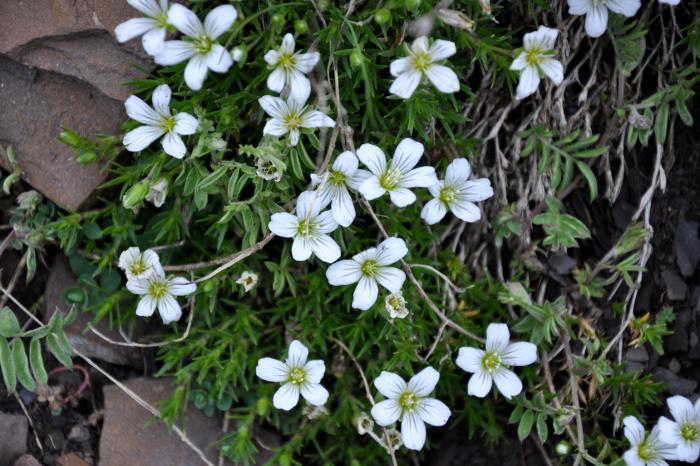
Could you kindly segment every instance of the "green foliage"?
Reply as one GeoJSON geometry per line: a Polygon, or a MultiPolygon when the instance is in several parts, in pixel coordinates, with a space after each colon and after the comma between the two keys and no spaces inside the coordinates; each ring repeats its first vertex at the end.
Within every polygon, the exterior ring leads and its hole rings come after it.
{"type": "Polygon", "coordinates": [[[557,251],[561,249],[566,250],[567,248],[578,247],[578,240],[590,238],[591,234],[587,226],[577,218],[571,215],[560,213],[563,208],[563,203],[557,199],[549,196],[546,200],[547,211],[533,217],[532,222],[533,224],[542,226],[546,234],[542,244],[546,246],[551,246],[552,250],[557,251]]]}
{"type": "Polygon", "coordinates": [[[633,332],[634,336],[632,343],[636,346],[640,346],[648,342],[656,351],[660,355],[664,355],[663,344],[663,337],[671,334],[674,332],[668,328],[668,324],[675,320],[675,314],[671,307],[664,307],[657,315],[653,323],[651,323],[649,314],[646,314],[639,318],[633,319],[630,323],[630,328],[633,332]]]}

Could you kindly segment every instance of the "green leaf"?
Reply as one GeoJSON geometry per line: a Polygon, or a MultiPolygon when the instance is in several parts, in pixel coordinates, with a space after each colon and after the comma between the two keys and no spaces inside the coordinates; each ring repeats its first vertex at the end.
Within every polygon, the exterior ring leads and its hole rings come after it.
{"type": "Polygon", "coordinates": [[[29,355],[32,371],[37,382],[42,385],[48,385],[48,375],[45,368],[42,356],[41,343],[40,338],[32,338],[30,345],[29,355]]]}
{"type": "Polygon", "coordinates": [[[4,307],[0,312],[0,336],[7,338],[15,337],[20,334],[21,330],[19,323],[13,311],[7,307],[4,307]]]}
{"type": "Polygon", "coordinates": [[[545,443],[548,437],[548,433],[547,418],[546,413],[541,413],[537,415],[536,427],[538,435],[540,442],[545,443]]]}
{"type": "Polygon", "coordinates": [[[523,406],[521,405],[517,405],[512,412],[508,421],[509,424],[513,424],[519,421],[521,418],[523,414],[523,406]]]}
{"type": "Polygon", "coordinates": [[[97,240],[101,238],[103,234],[99,226],[93,221],[89,220],[83,224],[83,232],[87,238],[93,240],[97,240]]]}
{"type": "Polygon", "coordinates": [[[530,410],[526,410],[520,420],[517,431],[519,439],[522,441],[527,438],[533,426],[534,422],[534,413],[530,410]]]}
{"type": "Polygon", "coordinates": [[[669,105],[666,103],[660,106],[655,120],[655,127],[654,131],[657,143],[662,145],[666,142],[668,124],[669,116],[669,105]]]}
{"type": "Polygon", "coordinates": [[[21,339],[18,338],[13,341],[12,346],[13,359],[16,371],[17,378],[26,389],[35,392],[36,390],[36,384],[30,372],[28,359],[26,354],[24,345],[21,339]]]}
{"type": "Polygon", "coordinates": [[[71,358],[66,353],[63,348],[59,337],[54,333],[48,335],[46,340],[48,347],[50,351],[58,361],[66,367],[72,368],[73,364],[71,358]]]}
{"type": "Polygon", "coordinates": [[[14,393],[16,386],[16,372],[10,348],[6,339],[4,338],[0,338],[0,367],[8,393],[14,393]]]}
{"type": "Polygon", "coordinates": [[[598,193],[598,187],[597,180],[594,174],[590,168],[586,163],[580,161],[576,161],[576,165],[578,169],[584,177],[586,179],[589,189],[590,198],[591,202],[597,197],[598,193]]]}

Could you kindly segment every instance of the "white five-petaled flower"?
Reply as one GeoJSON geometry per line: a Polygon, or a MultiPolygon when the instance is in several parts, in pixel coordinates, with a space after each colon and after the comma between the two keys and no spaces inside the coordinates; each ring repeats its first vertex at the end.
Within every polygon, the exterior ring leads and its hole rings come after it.
{"type": "Polygon", "coordinates": [[[406,305],[406,301],[402,294],[401,290],[390,294],[386,297],[385,301],[385,305],[391,319],[395,319],[397,318],[402,319],[408,316],[409,312],[406,305]]]}
{"type": "Polygon", "coordinates": [[[258,281],[258,276],[256,273],[248,271],[244,271],[241,275],[236,281],[236,283],[243,286],[245,291],[247,292],[254,288],[258,281]]]}
{"type": "Polygon", "coordinates": [[[128,281],[144,279],[149,277],[154,274],[158,275],[163,274],[163,271],[157,253],[150,249],[141,252],[138,247],[129,247],[120,254],[118,263],[118,267],[124,271],[128,281]]]}
{"type": "Polygon", "coordinates": [[[150,185],[149,191],[145,199],[147,201],[152,202],[155,207],[161,207],[164,203],[167,197],[168,191],[168,183],[167,179],[163,178],[150,185]]]}
{"type": "Polygon", "coordinates": [[[192,293],[196,290],[196,284],[190,282],[183,277],[166,278],[161,268],[157,273],[152,274],[147,278],[135,280],[131,280],[127,282],[127,289],[134,294],[141,295],[141,298],[137,306],[136,315],[146,317],[151,316],[157,308],[165,325],[180,319],[182,311],[180,306],[174,297],[188,295],[192,293]]]}
{"type": "Polygon", "coordinates": [[[300,102],[305,102],[308,98],[311,90],[310,81],[305,75],[309,73],[318,62],[321,55],[317,52],[300,53],[300,52],[295,53],[295,41],[292,34],[288,33],[284,37],[281,46],[276,50],[270,50],[265,54],[264,59],[273,70],[267,80],[267,85],[269,89],[280,94],[287,85],[289,89],[289,96],[300,102]]]}
{"type": "Polygon", "coordinates": [[[660,440],[667,444],[676,446],[676,455],[678,460],[691,463],[695,463],[700,456],[700,398],[694,404],[686,398],[681,396],[674,396],[666,400],[671,413],[673,421],[663,416],[659,419],[658,424],[660,431],[660,440]]]}
{"type": "Polygon", "coordinates": [[[385,153],[378,147],[371,144],[363,144],[357,151],[357,155],[364,165],[369,168],[371,175],[360,185],[359,190],[366,199],[371,200],[377,199],[388,192],[393,203],[399,207],[405,207],[415,202],[416,196],[409,188],[423,187],[428,188],[435,185],[438,181],[433,167],[425,166],[414,168],[423,154],[424,150],[423,144],[409,138],[405,138],[399,143],[389,164],[387,164],[385,153]]]}
{"type": "Polygon", "coordinates": [[[492,197],[494,193],[489,180],[485,178],[474,180],[469,180],[471,172],[469,162],[463,157],[452,161],[447,168],[444,181],[440,181],[428,189],[434,199],[425,204],[421,213],[421,218],[430,225],[440,222],[444,217],[449,209],[456,216],[464,222],[477,222],[481,217],[481,211],[475,203],[492,197]]]}
{"type": "Polygon", "coordinates": [[[267,122],[262,133],[278,137],[288,134],[290,146],[296,146],[299,140],[301,128],[335,127],[335,121],[320,111],[316,110],[311,110],[306,104],[306,99],[299,101],[291,97],[284,99],[272,96],[264,96],[258,100],[262,108],[271,118],[267,122]]]}
{"type": "Polygon", "coordinates": [[[256,375],[263,380],[271,382],[283,383],[273,396],[273,404],[276,408],[287,411],[297,405],[300,394],[310,404],[314,406],[321,406],[325,404],[329,396],[328,392],[320,383],[325,371],[325,363],[321,360],[307,361],[308,355],[308,350],[300,341],[294,340],[290,345],[286,362],[267,357],[259,359],[256,369],[256,375]]]}
{"type": "Polygon", "coordinates": [[[520,80],[516,92],[516,99],[520,100],[534,93],[538,88],[542,75],[548,76],[556,86],[562,83],[564,75],[563,65],[553,57],[555,53],[554,47],[559,31],[541,25],[537,30],[524,35],[524,49],[513,62],[510,68],[521,72],[520,80]]]}
{"type": "Polygon", "coordinates": [[[647,434],[644,428],[637,418],[633,416],[628,416],[623,419],[624,429],[624,434],[630,443],[631,448],[624,453],[623,458],[628,466],[669,466],[665,459],[675,459],[675,447],[664,443],[660,438],[660,428],[658,424],[653,427],[651,433],[647,434]]]}
{"type": "Polygon", "coordinates": [[[384,371],[374,380],[374,384],[378,391],[388,399],[373,405],[371,413],[377,423],[381,426],[387,426],[400,420],[402,439],[404,444],[408,449],[419,450],[423,448],[426,438],[426,432],[425,423],[436,427],[445,425],[451,414],[450,409],[442,402],[434,398],[427,398],[435,389],[439,379],[439,374],[433,367],[427,367],[410,379],[407,384],[398,374],[384,371]]]}
{"type": "Polygon", "coordinates": [[[401,239],[394,236],[385,240],[375,248],[371,248],[354,256],[349,260],[343,260],[333,264],[327,269],[326,274],[329,284],[336,286],[347,285],[358,283],[353,294],[352,308],[367,310],[375,303],[378,296],[378,284],[387,289],[392,293],[398,292],[404,283],[406,276],[402,270],[390,266],[404,257],[408,252],[405,242],[401,239]]]}
{"type": "Polygon", "coordinates": [[[633,17],[637,12],[641,6],[641,0],[568,0],[569,10],[569,14],[574,15],[585,15],[585,29],[588,36],[593,37],[599,37],[606,31],[607,27],[609,10],[627,17],[633,17]]]}
{"type": "Polygon", "coordinates": [[[196,118],[185,112],[180,112],[172,115],[169,106],[171,95],[171,89],[166,83],[155,88],[152,96],[153,108],[137,96],[132,95],[125,102],[126,111],[129,117],[144,125],[126,133],[122,141],[126,149],[132,152],[138,152],[146,148],[154,141],[164,135],[161,142],[164,151],[168,154],[179,159],[183,158],[186,152],[186,147],[180,135],[190,135],[196,133],[199,123],[196,118]]]}
{"type": "Polygon", "coordinates": [[[468,384],[468,394],[483,398],[489,393],[494,382],[501,393],[508,399],[518,395],[523,389],[522,383],[516,374],[510,370],[508,366],[524,366],[534,363],[537,359],[537,348],[534,344],[527,342],[521,342],[509,343],[510,335],[507,324],[491,323],[487,328],[485,350],[469,347],[461,347],[455,363],[466,372],[473,373],[468,384]]]}
{"type": "Polygon", "coordinates": [[[168,27],[168,0],[126,0],[134,8],[146,16],[144,17],[130,19],[118,25],[115,29],[115,34],[118,42],[123,43],[142,35],[142,44],[146,52],[150,55],[154,56],[162,51],[168,27]]]}
{"type": "Polygon", "coordinates": [[[168,15],[168,22],[185,35],[189,40],[179,40],[165,41],[162,51],[153,58],[158,65],[173,65],[188,60],[184,74],[185,82],[191,90],[200,90],[209,70],[219,73],[224,73],[232,66],[233,62],[231,55],[223,46],[216,42],[216,39],[229,29],[237,17],[237,10],[231,5],[222,5],[210,10],[203,24],[195,13],[180,4],[173,4],[170,8],[168,15]]]}
{"type": "Polygon", "coordinates": [[[329,204],[334,218],[340,226],[347,227],[354,221],[356,214],[352,199],[347,188],[358,190],[361,183],[371,175],[368,171],[358,168],[359,163],[355,154],[349,151],[345,151],[338,156],[327,173],[320,176],[315,174],[311,175],[312,183],[316,186],[321,186],[319,190],[324,207],[329,204]]]}
{"type": "Polygon", "coordinates": [[[410,98],[425,76],[441,93],[453,93],[459,91],[459,79],[453,70],[446,66],[435,63],[450,57],[456,53],[456,46],[452,41],[436,40],[430,45],[427,37],[417,37],[410,47],[408,56],[393,61],[390,66],[390,73],[396,78],[392,84],[389,91],[403,99],[410,98]]]}
{"type": "Polygon", "coordinates": [[[322,204],[320,197],[316,192],[307,191],[300,194],[297,200],[296,215],[284,212],[272,214],[269,226],[270,231],[278,236],[286,238],[293,238],[292,251],[293,258],[298,261],[304,261],[308,259],[314,254],[321,260],[328,263],[333,263],[340,257],[341,253],[339,246],[329,234],[339,226],[330,211],[321,212],[322,204]]]}

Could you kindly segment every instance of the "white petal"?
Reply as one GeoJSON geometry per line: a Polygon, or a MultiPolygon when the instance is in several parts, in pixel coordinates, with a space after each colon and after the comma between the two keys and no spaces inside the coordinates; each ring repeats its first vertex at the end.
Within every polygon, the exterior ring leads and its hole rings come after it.
{"type": "Polygon", "coordinates": [[[299,220],[296,216],[285,212],[272,214],[268,227],[272,233],[278,236],[286,238],[292,238],[296,233],[299,220]]]}
{"type": "Polygon", "coordinates": [[[554,49],[556,41],[559,31],[555,29],[541,26],[535,31],[524,35],[524,48],[527,50],[538,49],[542,52],[554,49]]]}
{"type": "Polygon", "coordinates": [[[391,62],[390,67],[390,72],[392,76],[396,77],[413,69],[413,61],[412,57],[403,57],[405,58],[400,58],[391,62]]]}
{"type": "Polygon", "coordinates": [[[481,217],[481,212],[478,206],[477,206],[471,202],[467,201],[458,200],[450,204],[449,207],[452,212],[456,216],[460,219],[466,222],[474,222],[478,221],[481,217]]]}
{"type": "Polygon", "coordinates": [[[640,459],[637,452],[637,448],[636,447],[626,451],[623,456],[626,466],[644,466],[647,464],[640,459]]]}
{"type": "Polygon", "coordinates": [[[564,72],[563,65],[557,60],[550,58],[545,58],[539,65],[545,75],[549,77],[555,85],[559,85],[563,80],[564,76],[564,72]]]}
{"type": "Polygon", "coordinates": [[[677,422],[681,423],[689,419],[694,419],[694,407],[690,400],[681,396],[672,396],[666,400],[670,411],[673,417],[677,422]]]}
{"type": "Polygon", "coordinates": [[[193,55],[190,59],[185,68],[184,77],[186,83],[191,90],[200,90],[205,79],[208,71],[207,58],[200,55],[193,55]]]}
{"type": "Polygon", "coordinates": [[[304,367],[306,371],[306,376],[308,381],[312,383],[320,383],[325,371],[325,365],[324,361],[320,360],[313,360],[307,362],[304,367]]]}
{"type": "Polygon", "coordinates": [[[308,356],[308,348],[299,341],[294,339],[290,344],[288,352],[287,365],[291,367],[304,366],[306,363],[308,356]]]}
{"type": "Polygon", "coordinates": [[[128,4],[135,9],[140,12],[148,16],[153,17],[160,15],[161,11],[158,5],[155,0],[127,0],[128,4]]]}
{"type": "Polygon", "coordinates": [[[471,347],[461,347],[459,349],[458,356],[456,360],[456,365],[465,371],[471,373],[476,373],[483,370],[482,361],[485,354],[483,350],[471,347]]]}
{"type": "Polygon", "coordinates": [[[405,381],[398,375],[394,373],[386,371],[382,371],[378,377],[374,381],[374,385],[379,392],[388,399],[398,399],[400,396],[408,387],[405,381]]]}
{"type": "Polygon", "coordinates": [[[295,49],[295,41],[293,35],[290,33],[286,33],[284,37],[279,50],[281,53],[285,53],[292,54],[295,49]]]}
{"type": "Polygon", "coordinates": [[[393,82],[390,87],[389,92],[403,99],[407,99],[411,97],[420,83],[422,77],[422,73],[418,71],[409,71],[398,76],[393,82]]]}
{"type": "Polygon", "coordinates": [[[337,286],[353,284],[359,281],[362,276],[360,269],[360,264],[353,260],[343,260],[335,263],[328,267],[326,274],[328,280],[331,285],[337,286]]]}
{"type": "Polygon", "coordinates": [[[421,450],[425,444],[426,436],[426,431],[425,424],[419,416],[415,413],[405,413],[401,425],[402,440],[406,448],[413,450],[421,450]]]}
{"type": "Polygon", "coordinates": [[[447,167],[445,175],[445,183],[448,185],[455,185],[463,183],[469,179],[471,172],[469,161],[465,158],[459,158],[452,161],[447,167]]]}
{"type": "Polygon", "coordinates": [[[609,10],[627,17],[634,17],[641,6],[640,0],[607,0],[606,5],[609,10]]]}
{"type": "Polygon", "coordinates": [[[442,426],[446,424],[451,414],[450,409],[442,402],[433,398],[427,398],[420,401],[418,406],[417,413],[425,423],[434,426],[442,426]]]}
{"type": "Polygon", "coordinates": [[[290,382],[283,385],[276,391],[273,397],[273,405],[278,409],[289,411],[298,404],[300,392],[298,386],[290,382]]]}
{"type": "Polygon", "coordinates": [[[674,422],[662,415],[658,420],[657,424],[659,428],[659,439],[663,442],[669,444],[675,445],[681,442],[679,440],[678,429],[678,423],[674,422]]]}
{"type": "Polygon", "coordinates": [[[288,378],[288,372],[289,370],[286,364],[281,361],[272,358],[266,357],[258,360],[256,368],[256,376],[263,380],[270,382],[285,382],[288,378]]]}
{"type": "Polygon", "coordinates": [[[148,293],[150,282],[144,279],[142,280],[129,280],[126,285],[127,289],[132,293],[138,295],[145,295],[148,293]]]}
{"type": "Polygon", "coordinates": [[[333,199],[331,208],[333,217],[340,226],[347,227],[355,220],[356,213],[351,196],[345,187],[342,187],[338,189],[337,195],[333,199]]]}
{"type": "Polygon", "coordinates": [[[569,9],[568,13],[572,15],[584,15],[593,8],[592,0],[568,0],[569,9]]]}
{"type": "Polygon", "coordinates": [[[540,80],[537,68],[533,66],[528,66],[522,71],[519,82],[516,90],[516,94],[515,98],[518,100],[522,100],[535,92],[539,86],[540,80]]]}
{"type": "Polygon", "coordinates": [[[311,256],[313,252],[310,241],[305,238],[299,236],[294,239],[292,245],[292,257],[297,261],[304,261],[308,260],[311,256]]]}
{"type": "Polygon", "coordinates": [[[123,143],[127,150],[134,152],[138,152],[149,146],[152,142],[156,140],[165,132],[160,128],[149,126],[142,126],[126,133],[123,139],[123,143]]]}
{"type": "Polygon", "coordinates": [[[315,52],[301,53],[295,55],[296,60],[295,69],[304,73],[309,73],[318,62],[320,59],[320,52],[315,52]]]}
{"type": "Polygon", "coordinates": [[[430,193],[433,197],[438,198],[444,185],[444,181],[440,181],[439,179],[436,183],[431,186],[427,188],[430,193]]]}
{"type": "Polygon", "coordinates": [[[485,397],[490,391],[492,386],[493,380],[490,374],[484,371],[478,371],[473,374],[470,379],[468,385],[468,394],[481,398],[485,397]]]}
{"type": "Polygon", "coordinates": [[[406,277],[405,273],[399,269],[391,267],[380,267],[375,278],[379,284],[391,292],[394,293],[398,292],[402,287],[406,277]]]}
{"type": "Polygon", "coordinates": [[[171,98],[171,91],[170,87],[166,83],[161,85],[157,86],[153,93],[152,98],[153,106],[156,112],[162,116],[170,116],[170,110],[169,106],[171,98]]]}
{"type": "Polygon", "coordinates": [[[230,28],[233,24],[237,16],[237,10],[231,5],[221,5],[211,10],[207,15],[204,22],[204,29],[211,38],[216,39],[230,28]]]}
{"type": "Polygon", "coordinates": [[[166,35],[166,29],[161,27],[157,27],[145,33],[142,38],[142,46],[148,55],[155,56],[162,52],[164,46],[166,35]]]}
{"type": "Polygon", "coordinates": [[[304,76],[301,72],[294,70],[287,74],[290,86],[290,98],[298,102],[305,102],[308,100],[311,90],[311,85],[309,79],[304,76]]]}
{"type": "Polygon", "coordinates": [[[514,342],[516,343],[511,343],[506,347],[505,351],[502,355],[503,360],[509,365],[514,366],[525,366],[536,362],[537,358],[537,346],[528,342],[514,342]]]}
{"type": "MultiPolygon", "coordinates": [[[[696,442],[689,444],[681,442],[676,445],[675,453],[679,461],[695,464],[700,456],[700,443],[696,442]]],[[[677,459],[675,458],[668,458],[671,459],[677,459]]]]}
{"type": "Polygon", "coordinates": [[[276,118],[284,118],[289,111],[287,103],[282,99],[278,97],[270,96],[262,96],[258,101],[262,109],[270,116],[276,118]]]}
{"type": "Polygon", "coordinates": [[[608,16],[608,9],[603,5],[596,5],[586,14],[585,27],[587,34],[591,37],[599,37],[604,33],[607,28],[608,16]]]}
{"type": "Polygon", "coordinates": [[[506,324],[491,323],[487,328],[487,334],[485,347],[487,351],[503,352],[509,343],[510,335],[507,323],[506,324]]]}
{"type": "Polygon", "coordinates": [[[423,166],[414,169],[405,174],[401,181],[400,185],[401,187],[410,188],[420,187],[427,188],[435,185],[438,181],[434,168],[429,166],[423,166]]]}
{"type": "Polygon", "coordinates": [[[177,133],[173,132],[169,132],[164,137],[161,142],[163,149],[166,153],[178,159],[183,158],[186,153],[186,147],[181,137],[177,133]]]}
{"type": "Polygon", "coordinates": [[[375,175],[380,176],[386,171],[386,157],[383,151],[375,145],[369,144],[363,144],[357,151],[357,155],[360,161],[375,175]]]}
{"type": "Polygon", "coordinates": [[[168,23],[172,25],[181,32],[186,35],[191,37],[195,37],[199,35],[205,35],[205,31],[201,22],[195,13],[182,5],[176,3],[171,6],[168,12],[168,23]]]}
{"type": "Polygon", "coordinates": [[[397,188],[389,192],[390,197],[392,202],[398,207],[402,208],[414,203],[416,200],[415,194],[406,188],[397,188]]]}
{"type": "Polygon", "coordinates": [[[499,391],[508,399],[521,393],[523,387],[522,383],[515,373],[510,370],[502,368],[500,368],[492,372],[493,379],[499,391]]]}
{"type": "Polygon", "coordinates": [[[169,324],[176,321],[180,319],[182,315],[182,311],[180,306],[174,298],[170,295],[166,295],[159,300],[157,305],[159,313],[162,319],[164,324],[169,324]]]}
{"type": "MultiPolygon", "coordinates": [[[[316,216],[315,225],[316,223],[316,230],[320,233],[326,234],[332,232],[336,230],[338,226],[333,214],[331,211],[326,211],[316,216]]],[[[315,200],[319,207],[323,205],[323,201],[322,196],[315,200]]]]}
{"type": "Polygon", "coordinates": [[[438,223],[446,216],[447,210],[443,202],[438,199],[433,199],[426,203],[421,212],[421,217],[428,225],[432,225],[438,223]]]}
{"type": "Polygon", "coordinates": [[[405,257],[408,251],[405,241],[398,237],[389,237],[379,244],[376,250],[376,258],[378,265],[383,266],[391,265],[405,257]]]}
{"type": "Polygon", "coordinates": [[[314,406],[323,406],[327,401],[329,396],[329,392],[319,383],[307,383],[301,386],[301,394],[308,403],[314,406]]]}
{"type": "Polygon", "coordinates": [[[183,62],[193,56],[195,52],[193,46],[190,42],[179,40],[172,40],[164,42],[161,52],[154,57],[155,64],[164,65],[172,65],[183,62]]]}
{"type": "Polygon", "coordinates": [[[523,52],[515,58],[510,67],[511,70],[520,71],[524,69],[528,66],[528,62],[526,58],[526,54],[527,53],[523,52]]]}
{"type": "Polygon", "coordinates": [[[300,126],[306,128],[329,127],[335,127],[335,121],[331,118],[321,112],[316,110],[312,110],[304,113],[302,117],[302,121],[300,126]]]}
{"type": "Polygon", "coordinates": [[[405,174],[412,170],[417,164],[424,152],[424,148],[423,144],[410,138],[404,138],[396,148],[393,157],[391,164],[391,169],[398,169],[400,172],[405,174]]]}
{"type": "Polygon", "coordinates": [[[279,118],[272,118],[267,121],[265,126],[263,129],[263,134],[271,135],[278,137],[282,136],[289,131],[288,127],[284,124],[283,120],[279,118]]]}
{"type": "Polygon", "coordinates": [[[332,167],[335,171],[339,171],[347,176],[351,176],[358,169],[359,163],[357,156],[351,151],[344,151],[336,158],[332,165],[332,167]]]}
{"type": "Polygon", "coordinates": [[[451,93],[458,92],[460,89],[459,80],[455,72],[448,67],[441,65],[437,65],[433,64],[426,71],[426,76],[430,81],[440,92],[447,93],[451,93]]]}
{"type": "Polygon", "coordinates": [[[352,307],[361,310],[368,310],[376,301],[378,294],[378,286],[376,281],[363,276],[359,281],[357,286],[353,294],[353,298],[352,307]]]}
{"type": "Polygon", "coordinates": [[[460,190],[460,194],[463,195],[466,200],[474,202],[485,200],[493,196],[494,192],[489,179],[481,178],[476,180],[470,180],[463,184],[460,190]]]}
{"type": "Polygon", "coordinates": [[[195,292],[197,287],[195,283],[190,282],[190,281],[183,277],[176,277],[168,281],[168,286],[167,290],[169,294],[176,296],[183,296],[191,294],[195,292]]]}
{"type": "Polygon", "coordinates": [[[233,60],[230,53],[220,44],[215,44],[210,52],[207,56],[207,64],[208,68],[217,73],[225,73],[232,66],[233,60]]]}
{"type": "Polygon", "coordinates": [[[401,413],[401,408],[395,400],[391,399],[387,399],[374,405],[371,410],[372,417],[373,417],[379,426],[388,426],[398,421],[401,413]]]}
{"type": "Polygon", "coordinates": [[[624,431],[625,436],[634,447],[643,441],[645,437],[645,429],[636,417],[632,416],[628,416],[623,419],[624,431]]]}
{"type": "Polygon", "coordinates": [[[136,311],[136,315],[143,317],[148,317],[152,315],[156,307],[156,300],[150,296],[146,295],[141,298],[138,303],[136,311]]]}
{"type": "Polygon", "coordinates": [[[367,200],[373,200],[378,198],[384,195],[386,191],[379,183],[379,179],[376,175],[371,175],[361,183],[358,190],[367,200]]]}
{"type": "Polygon", "coordinates": [[[424,36],[423,36],[416,38],[412,44],[411,45],[411,50],[414,52],[427,52],[429,49],[428,44],[429,46],[428,38],[424,36]]]}
{"type": "Polygon", "coordinates": [[[319,215],[321,207],[321,199],[319,194],[315,191],[304,191],[298,196],[296,204],[296,216],[301,219],[306,217],[313,218],[317,217],[319,215]]]}
{"type": "Polygon", "coordinates": [[[347,185],[352,189],[358,191],[362,183],[370,177],[373,176],[372,173],[367,170],[361,169],[357,169],[346,181],[347,185]]]}
{"type": "Polygon", "coordinates": [[[322,234],[310,240],[310,245],[313,252],[321,261],[328,263],[333,263],[338,260],[341,254],[340,246],[327,234],[322,234]]]}
{"type": "Polygon", "coordinates": [[[199,124],[198,119],[191,115],[185,112],[180,112],[175,115],[175,122],[174,132],[175,132],[181,135],[189,135],[193,134],[198,130],[199,124]]]}
{"type": "Polygon", "coordinates": [[[454,42],[439,39],[435,40],[429,50],[429,54],[430,54],[433,61],[443,60],[450,57],[456,53],[456,46],[454,42]]]}
{"type": "Polygon", "coordinates": [[[123,43],[141,35],[155,28],[157,24],[153,19],[147,18],[132,18],[118,25],[115,29],[115,34],[118,42],[123,43]]]}
{"type": "Polygon", "coordinates": [[[428,366],[415,375],[409,380],[408,385],[409,390],[413,391],[418,398],[425,397],[434,391],[440,376],[437,370],[432,367],[428,366]]]}
{"type": "Polygon", "coordinates": [[[289,133],[289,145],[293,147],[297,145],[300,137],[300,131],[297,129],[292,129],[289,133]]]}
{"type": "Polygon", "coordinates": [[[157,112],[141,99],[132,95],[124,103],[127,115],[134,120],[147,125],[154,126],[160,126],[162,118],[157,112]]]}
{"type": "Polygon", "coordinates": [[[285,71],[281,68],[275,68],[267,78],[267,87],[271,90],[278,93],[282,91],[285,85],[286,81],[286,75],[285,71]]]}

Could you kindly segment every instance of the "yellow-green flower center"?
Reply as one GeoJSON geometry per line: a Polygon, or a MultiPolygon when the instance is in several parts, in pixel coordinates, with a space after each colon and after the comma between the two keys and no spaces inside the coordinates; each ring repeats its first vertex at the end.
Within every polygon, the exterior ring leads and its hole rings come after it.
{"type": "Polygon", "coordinates": [[[485,370],[490,372],[498,368],[502,365],[502,361],[499,355],[495,353],[491,352],[486,352],[482,359],[482,365],[485,370]]]}
{"type": "Polygon", "coordinates": [[[379,179],[379,183],[381,187],[388,191],[392,191],[398,186],[401,180],[401,172],[398,168],[394,168],[386,171],[381,175],[379,179]]]}
{"type": "Polygon", "coordinates": [[[339,186],[345,184],[347,177],[344,173],[331,169],[329,171],[329,181],[332,185],[339,186]]]}
{"type": "Polygon", "coordinates": [[[445,186],[440,190],[439,198],[444,204],[449,204],[455,201],[456,197],[456,191],[453,187],[445,186]]]}
{"type": "Polygon", "coordinates": [[[297,225],[297,234],[303,236],[307,237],[313,235],[314,229],[314,223],[306,219],[301,219],[297,225]]]}
{"type": "Polygon", "coordinates": [[[300,126],[302,122],[302,118],[300,114],[296,113],[289,113],[285,115],[283,120],[286,127],[290,130],[296,129],[300,126]]]}
{"type": "Polygon", "coordinates": [[[306,380],[306,371],[301,367],[295,367],[290,369],[288,376],[290,382],[294,384],[299,385],[303,384],[306,380]]]}
{"type": "Polygon", "coordinates": [[[296,58],[294,54],[288,53],[284,53],[279,56],[278,66],[286,70],[290,70],[293,69],[297,62],[296,58]]]}
{"type": "Polygon", "coordinates": [[[362,274],[367,277],[373,277],[378,272],[379,266],[378,261],[371,259],[363,262],[360,268],[362,274]]]}
{"type": "Polygon", "coordinates": [[[166,132],[170,132],[173,131],[176,125],[176,121],[174,117],[172,116],[168,116],[170,117],[164,117],[162,121],[162,125],[166,132]]]}
{"type": "Polygon", "coordinates": [[[414,65],[417,70],[423,72],[427,71],[430,67],[432,63],[432,59],[431,55],[426,52],[420,51],[415,53],[413,57],[414,65]]]}
{"type": "Polygon", "coordinates": [[[149,290],[149,295],[154,298],[158,299],[162,298],[166,295],[167,291],[167,283],[163,281],[155,281],[150,283],[149,290]]]}
{"type": "Polygon", "coordinates": [[[526,51],[525,56],[525,61],[530,65],[537,65],[540,63],[542,55],[542,51],[537,47],[531,49],[526,51]]]}
{"type": "Polygon", "coordinates": [[[700,438],[700,425],[693,423],[685,423],[680,426],[679,431],[680,435],[685,441],[690,443],[695,442],[700,438]]]}
{"type": "Polygon", "coordinates": [[[645,462],[653,460],[656,457],[654,449],[650,446],[646,440],[639,444],[637,448],[637,452],[638,456],[641,460],[645,462]]]}
{"type": "Polygon", "coordinates": [[[199,54],[205,55],[209,53],[212,49],[214,42],[210,36],[206,35],[199,35],[194,38],[193,44],[196,52],[199,54]]]}
{"type": "Polygon", "coordinates": [[[394,309],[396,310],[400,310],[404,305],[403,299],[395,295],[391,295],[388,300],[389,306],[394,309]]]}
{"type": "Polygon", "coordinates": [[[418,400],[415,394],[411,392],[405,392],[400,395],[398,402],[399,406],[405,411],[409,412],[414,410],[418,404],[418,400]]]}
{"type": "Polygon", "coordinates": [[[153,18],[157,23],[158,27],[163,28],[168,28],[169,25],[168,20],[168,16],[167,12],[162,12],[153,18]]]}
{"type": "Polygon", "coordinates": [[[143,258],[140,257],[137,261],[133,262],[130,266],[130,270],[131,274],[137,276],[146,272],[148,267],[147,266],[144,261],[143,258]]]}

